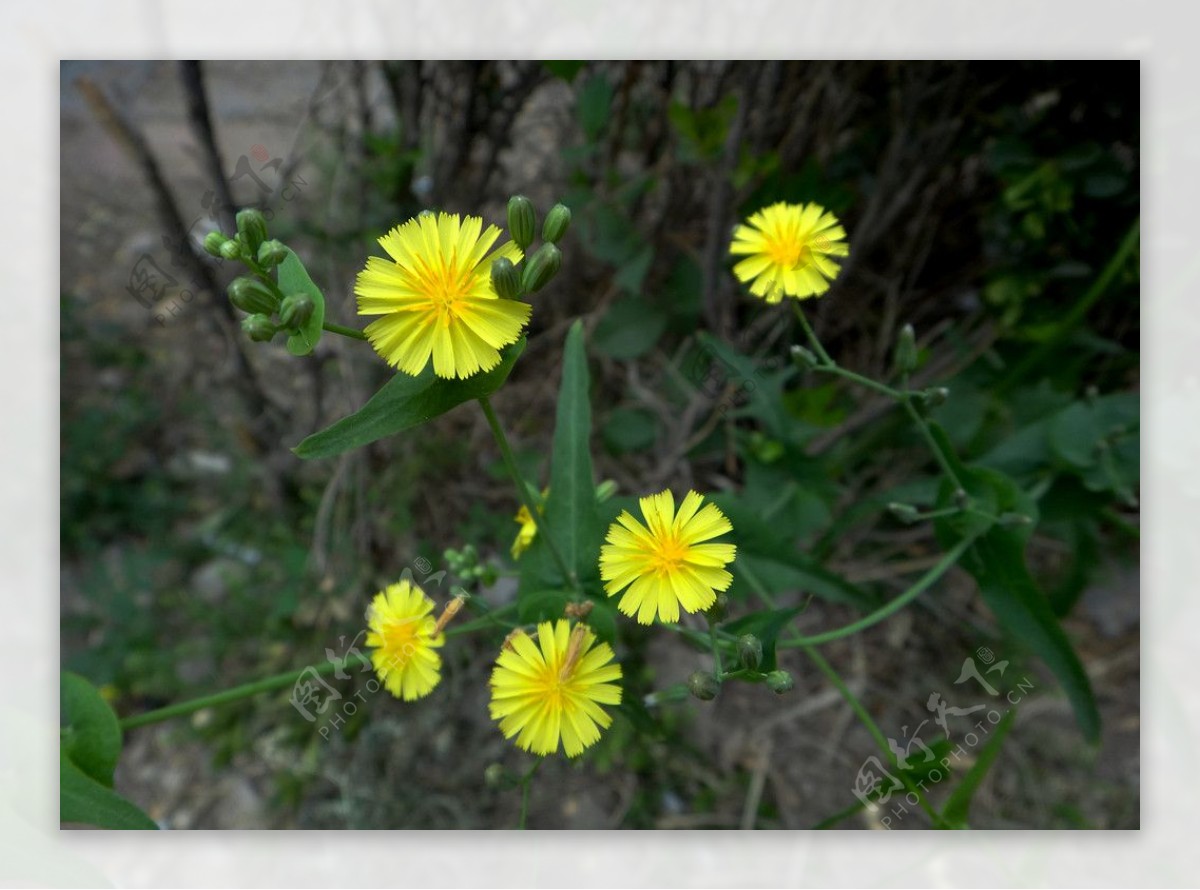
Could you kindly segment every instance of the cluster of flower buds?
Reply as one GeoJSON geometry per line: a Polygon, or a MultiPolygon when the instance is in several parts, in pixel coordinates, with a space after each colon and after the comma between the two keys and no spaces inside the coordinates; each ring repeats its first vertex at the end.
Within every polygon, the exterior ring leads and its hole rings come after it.
{"type": "Polygon", "coordinates": [[[228,286],[227,293],[232,304],[247,315],[242,324],[243,331],[255,342],[270,342],[280,331],[294,333],[307,323],[316,309],[312,298],[306,294],[284,294],[272,274],[289,254],[288,247],[278,240],[269,239],[265,217],[256,209],[246,208],[236,214],[237,232],[232,238],[219,231],[210,232],[203,241],[205,251],[215,257],[243,263],[252,274],[235,278],[228,286]]]}
{"type": "MultiPolygon", "coordinates": [[[[739,636],[734,643],[738,665],[735,670],[724,672],[698,670],[690,675],[686,684],[687,690],[692,696],[702,701],[710,701],[716,698],[725,679],[738,679],[753,683],[765,683],[775,694],[783,694],[793,688],[795,682],[787,671],[777,669],[765,672],[761,669],[764,658],[764,649],[761,639],[753,634],[747,633],[739,636]]],[[[721,619],[714,618],[711,610],[706,615],[712,625],[721,619]]]]}
{"type": "Polygon", "coordinates": [[[560,203],[551,209],[544,220],[541,233],[542,245],[530,253],[537,226],[537,215],[531,201],[523,195],[516,195],[509,199],[507,210],[508,228],[513,241],[526,255],[519,268],[506,258],[502,258],[493,263],[491,273],[493,286],[500,298],[513,299],[539,291],[551,281],[561,268],[562,256],[558,244],[569,228],[571,217],[570,209],[560,203]]]}
{"type": "Polygon", "coordinates": [[[466,544],[461,551],[448,547],[442,554],[448,568],[459,578],[467,582],[477,581],[483,586],[490,586],[496,582],[498,574],[494,566],[486,563],[481,563],[476,549],[473,544],[466,544]]]}

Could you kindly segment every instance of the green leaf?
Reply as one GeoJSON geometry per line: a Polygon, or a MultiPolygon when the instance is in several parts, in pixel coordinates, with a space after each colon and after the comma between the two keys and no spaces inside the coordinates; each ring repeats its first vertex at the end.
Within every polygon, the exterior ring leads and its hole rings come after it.
{"type": "Polygon", "coordinates": [[[615,359],[630,360],[645,354],[655,346],[667,325],[667,316],[661,310],[637,296],[614,302],[595,329],[594,345],[597,350],[615,359]]]}
{"type": "Polygon", "coordinates": [[[755,358],[741,354],[731,346],[707,332],[700,332],[697,337],[699,348],[684,371],[696,386],[714,396],[722,396],[726,388],[734,389],[734,404],[748,399],[747,413],[763,421],[772,437],[787,441],[791,434],[791,423],[785,409],[782,386],[796,371],[790,363],[778,370],[772,360],[755,358]]]}
{"type": "MultiPolygon", "coordinates": [[[[565,608],[570,603],[579,601],[579,597],[571,592],[562,590],[548,590],[535,592],[520,596],[518,602],[518,620],[522,625],[535,624],[545,621],[556,621],[564,617],[565,608]]],[[[616,610],[610,602],[590,597],[586,600],[592,604],[592,609],[584,621],[593,631],[599,640],[612,644],[616,635],[616,610]]]]}
{"type": "Polygon", "coordinates": [[[518,620],[522,625],[529,624],[535,624],[542,621],[553,621],[563,617],[566,605],[574,599],[570,591],[560,590],[546,590],[533,592],[520,597],[518,604],[518,620]]]}
{"type": "Polygon", "coordinates": [[[158,829],[157,824],[139,808],[86,774],[74,764],[63,749],[60,753],[60,821],[114,829],[158,829]]]}
{"type": "Polygon", "coordinates": [[[581,321],[576,321],[568,332],[564,354],[551,461],[551,476],[545,511],[545,528],[550,529],[568,567],[581,582],[597,578],[601,532],[596,502],[594,476],[590,450],[591,416],[589,397],[589,377],[581,321]]]}
{"type": "Polygon", "coordinates": [[[1049,444],[1055,455],[1063,462],[1077,470],[1085,470],[1097,464],[1102,440],[1135,427],[1138,423],[1139,400],[1135,394],[1124,393],[1101,397],[1092,402],[1076,401],[1054,417],[1049,425],[1049,444]]]}
{"type": "Polygon", "coordinates": [[[490,371],[476,374],[463,380],[437,378],[430,364],[418,377],[398,372],[357,412],[308,437],[292,450],[299,457],[309,459],[330,457],[371,443],[427,422],[465,402],[490,395],[504,383],[525,346],[525,337],[501,351],[501,362],[490,371]]]}
{"type": "Polygon", "coordinates": [[[777,666],[776,642],[779,633],[794,617],[804,611],[800,606],[785,609],[769,610],[754,613],[744,616],[726,624],[722,629],[734,634],[753,634],[762,642],[763,654],[760,671],[765,673],[775,670],[777,666]]]}
{"type": "Polygon", "coordinates": [[[603,74],[595,74],[583,83],[578,93],[577,102],[577,113],[580,124],[588,140],[592,142],[596,141],[608,120],[613,94],[613,86],[603,74]]]}
{"type": "Polygon", "coordinates": [[[1087,740],[1095,744],[1100,738],[1100,717],[1092,690],[1085,671],[1055,615],[1049,600],[1037,587],[1026,567],[1024,556],[1024,542],[1011,530],[996,525],[982,535],[965,554],[961,565],[976,579],[984,599],[1001,624],[1011,636],[1027,645],[1042,658],[1064,689],[1072,705],[1078,725],[1087,740]]]}
{"type": "Polygon", "coordinates": [[[944,820],[953,828],[968,828],[967,817],[972,797],[1000,752],[1003,742],[1015,719],[1015,710],[1009,710],[1000,721],[984,746],[980,749],[978,757],[946,801],[941,814],[944,820]]]}
{"type": "Polygon", "coordinates": [[[63,671],[61,678],[61,710],[64,727],[61,742],[63,753],[75,763],[82,772],[100,784],[111,787],[115,768],[121,749],[121,734],[117,717],[92,684],[79,675],[63,671]]]}
{"type": "Polygon", "coordinates": [[[646,449],[652,445],[657,437],[658,427],[656,417],[650,412],[638,409],[618,408],[612,412],[602,428],[602,437],[609,450],[615,454],[619,454],[646,449]]]}
{"type": "Polygon", "coordinates": [[[568,83],[572,82],[579,72],[585,66],[586,62],[578,60],[544,60],[542,63],[543,67],[552,75],[561,79],[568,83]]]}
{"type": "Polygon", "coordinates": [[[303,264],[294,252],[288,249],[288,254],[278,267],[278,285],[285,296],[302,293],[310,296],[314,304],[314,310],[307,323],[296,332],[288,336],[287,349],[291,354],[299,356],[311,354],[321,337],[326,308],[324,296],[308,274],[303,264]]]}

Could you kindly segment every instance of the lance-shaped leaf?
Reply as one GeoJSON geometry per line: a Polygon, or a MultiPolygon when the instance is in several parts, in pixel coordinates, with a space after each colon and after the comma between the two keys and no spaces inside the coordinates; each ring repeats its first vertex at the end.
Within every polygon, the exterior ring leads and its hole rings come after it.
{"type": "Polygon", "coordinates": [[[314,311],[306,323],[288,337],[287,348],[291,354],[300,356],[310,354],[316,346],[322,334],[326,308],[323,294],[310,277],[303,264],[293,251],[288,249],[287,255],[278,267],[278,285],[285,296],[296,294],[306,294],[313,300],[314,311]]]}
{"type": "Polygon", "coordinates": [[[494,369],[460,380],[435,377],[431,364],[417,377],[398,372],[357,412],[310,436],[292,450],[300,457],[310,459],[330,457],[371,443],[427,422],[463,403],[493,394],[505,381],[526,344],[524,337],[502,350],[500,363],[494,369]]]}

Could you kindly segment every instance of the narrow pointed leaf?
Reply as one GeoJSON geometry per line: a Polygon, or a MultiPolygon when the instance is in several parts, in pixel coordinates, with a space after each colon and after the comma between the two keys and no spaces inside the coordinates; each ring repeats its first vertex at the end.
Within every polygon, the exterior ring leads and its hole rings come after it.
{"type": "Polygon", "coordinates": [[[502,350],[500,363],[490,371],[477,374],[463,380],[450,380],[436,377],[430,365],[417,377],[398,372],[357,412],[310,436],[292,450],[297,456],[307,459],[326,458],[360,447],[427,422],[463,403],[492,394],[504,383],[525,346],[524,337],[502,350]]]}

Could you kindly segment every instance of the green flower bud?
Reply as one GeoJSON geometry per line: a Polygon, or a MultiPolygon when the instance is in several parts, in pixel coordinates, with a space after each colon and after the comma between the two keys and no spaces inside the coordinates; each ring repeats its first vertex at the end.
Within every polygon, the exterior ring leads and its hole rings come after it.
{"type": "Polygon", "coordinates": [[[501,257],[493,262],[491,269],[491,281],[498,296],[504,299],[513,300],[519,298],[521,277],[511,260],[506,257],[501,257]]]}
{"type": "Polygon", "coordinates": [[[523,195],[515,195],[509,199],[507,210],[509,230],[513,240],[523,251],[533,242],[536,225],[536,213],[531,201],[523,195]]]}
{"type": "Polygon", "coordinates": [[[262,314],[268,316],[272,315],[276,310],[278,303],[271,291],[260,281],[246,277],[240,277],[233,280],[228,287],[228,295],[234,306],[243,311],[250,314],[262,314]]]}
{"type": "Polygon", "coordinates": [[[696,671],[688,678],[688,687],[691,694],[701,701],[712,701],[717,695],[720,688],[720,682],[711,672],[696,671]]]}
{"type": "Polygon", "coordinates": [[[311,297],[306,294],[293,294],[284,298],[280,306],[280,318],[282,326],[290,330],[298,329],[309,321],[315,309],[314,303],[311,297]]]}
{"type": "Polygon", "coordinates": [[[906,524],[912,524],[919,520],[919,511],[913,506],[909,504],[896,502],[888,503],[887,509],[896,519],[906,524]]]}
{"type": "Polygon", "coordinates": [[[902,329],[897,340],[895,355],[896,368],[903,374],[911,373],[916,367],[918,357],[914,330],[911,324],[906,324],[902,329]]]}
{"type": "Polygon", "coordinates": [[[964,510],[968,509],[972,504],[972,497],[963,489],[960,488],[955,490],[953,495],[955,504],[959,509],[964,510]]]}
{"type": "Polygon", "coordinates": [[[728,608],[728,597],[723,593],[718,593],[713,603],[704,613],[709,624],[717,624],[725,618],[728,608]]]}
{"type": "Polygon", "coordinates": [[[744,634],[737,639],[737,650],[741,666],[745,669],[751,671],[757,671],[762,661],[763,655],[763,649],[761,641],[755,636],[751,634],[744,634]]]}
{"type": "Polygon", "coordinates": [[[781,695],[791,690],[794,686],[794,681],[791,675],[787,671],[781,670],[775,670],[767,674],[766,679],[766,685],[774,692],[781,695]]]}
{"type": "Polygon", "coordinates": [[[534,293],[543,288],[557,273],[561,266],[562,255],[560,250],[553,244],[543,244],[526,262],[522,276],[522,289],[527,293],[534,293]]]}
{"type": "Polygon", "coordinates": [[[945,403],[949,395],[949,389],[945,387],[936,387],[923,391],[922,396],[923,402],[927,408],[935,408],[945,403]]]}
{"type": "Polygon", "coordinates": [[[260,246],[267,238],[267,226],[265,218],[259,210],[252,208],[247,208],[240,211],[236,214],[237,231],[249,249],[249,255],[256,255],[260,246]]]}
{"type": "Polygon", "coordinates": [[[484,779],[486,787],[493,790],[505,790],[513,786],[511,774],[500,763],[492,763],[484,770],[484,779]]]}
{"type": "Polygon", "coordinates": [[[262,243],[258,249],[257,258],[259,264],[268,269],[275,267],[285,259],[288,253],[286,246],[279,241],[272,239],[262,243]]]}
{"type": "Polygon", "coordinates": [[[242,322],[242,329],[253,342],[268,342],[274,337],[278,329],[266,314],[250,314],[242,322]]]}
{"type": "Polygon", "coordinates": [[[222,257],[222,247],[228,240],[227,236],[223,233],[219,231],[214,231],[207,234],[203,242],[203,246],[205,251],[212,256],[217,257],[222,257]]]}
{"type": "Polygon", "coordinates": [[[543,241],[556,244],[565,234],[571,222],[571,212],[569,208],[559,202],[550,210],[545,219],[542,231],[542,237],[543,241]]]}
{"type": "Polygon", "coordinates": [[[603,503],[608,500],[616,493],[618,486],[614,480],[609,479],[603,481],[596,486],[595,493],[597,503],[603,503]]]}
{"type": "Polygon", "coordinates": [[[243,255],[243,249],[241,244],[235,239],[229,238],[220,246],[220,256],[227,260],[239,260],[243,255]]]}
{"type": "Polygon", "coordinates": [[[790,347],[791,358],[794,364],[802,370],[807,371],[814,369],[818,366],[818,360],[816,355],[805,347],[798,345],[794,345],[790,347]]]}

